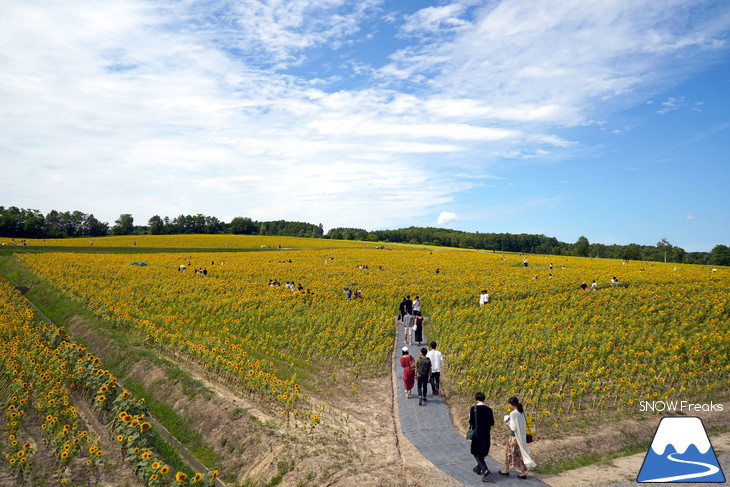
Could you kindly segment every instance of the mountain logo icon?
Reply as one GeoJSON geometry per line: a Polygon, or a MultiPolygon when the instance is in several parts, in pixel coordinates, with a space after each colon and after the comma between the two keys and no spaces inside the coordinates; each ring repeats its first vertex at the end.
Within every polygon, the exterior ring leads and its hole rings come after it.
{"type": "Polygon", "coordinates": [[[661,420],[637,478],[637,482],[655,483],[674,482],[687,482],[720,483],[725,482],[725,477],[721,469],[701,419],[697,417],[666,417],[661,420]]]}

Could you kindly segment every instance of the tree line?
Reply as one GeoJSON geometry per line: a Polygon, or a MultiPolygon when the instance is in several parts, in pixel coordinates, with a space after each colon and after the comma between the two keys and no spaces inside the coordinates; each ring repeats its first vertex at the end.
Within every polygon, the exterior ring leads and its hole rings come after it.
{"type": "Polygon", "coordinates": [[[325,235],[322,224],[316,225],[310,223],[281,220],[271,221],[257,221],[247,217],[237,217],[226,223],[213,216],[197,215],[180,215],[173,218],[156,215],[150,218],[146,225],[135,225],[132,214],[123,214],[111,225],[81,211],[65,212],[52,211],[45,215],[36,210],[0,206],[0,236],[15,238],[40,238],[95,237],[110,235],[223,234],[286,236],[401,243],[499,251],[559,255],[717,265],[730,265],[730,247],[718,244],[709,252],[689,252],[662,239],[655,245],[641,245],[633,243],[626,245],[592,243],[583,235],[574,243],[561,242],[555,237],[531,234],[489,233],[469,232],[433,227],[410,227],[401,229],[368,231],[364,229],[341,227],[330,229],[325,235]]]}

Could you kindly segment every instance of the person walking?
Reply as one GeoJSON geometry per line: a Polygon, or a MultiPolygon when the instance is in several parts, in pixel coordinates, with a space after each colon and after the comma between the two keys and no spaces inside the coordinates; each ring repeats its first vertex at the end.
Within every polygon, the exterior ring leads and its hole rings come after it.
{"type": "Polygon", "coordinates": [[[414,385],[415,379],[416,366],[415,359],[409,353],[408,347],[402,347],[402,355],[400,359],[400,364],[403,369],[403,383],[407,398],[411,398],[411,392],[414,385]]]}
{"type": "Polygon", "coordinates": [[[406,312],[410,314],[413,314],[413,302],[410,297],[410,295],[407,295],[404,303],[406,312]]]}
{"type": "Polygon", "coordinates": [[[474,430],[474,435],[471,440],[471,447],[470,451],[477,462],[477,466],[473,467],[474,472],[482,476],[482,482],[487,482],[491,473],[486,463],[485,459],[489,452],[491,444],[491,429],[494,424],[493,410],[484,404],[485,395],[482,391],[475,394],[476,404],[470,409],[469,424],[471,430],[474,430]]]}
{"type": "Polygon", "coordinates": [[[508,404],[511,411],[504,425],[511,431],[507,443],[505,465],[504,469],[499,472],[502,475],[509,476],[510,468],[518,472],[518,478],[525,479],[527,476],[527,470],[534,468],[536,464],[531,457],[529,449],[527,445],[526,430],[526,421],[523,406],[519,401],[517,397],[513,396],[508,399],[508,404]]]}
{"type": "Polygon", "coordinates": [[[433,395],[440,395],[440,369],[443,362],[443,355],[437,348],[437,344],[434,340],[429,343],[431,350],[427,353],[427,357],[431,360],[431,383],[433,395]]]}
{"type": "Polygon", "coordinates": [[[398,321],[403,321],[403,317],[405,316],[407,307],[407,298],[404,298],[399,305],[399,310],[398,321]]]}
{"type": "Polygon", "coordinates": [[[410,345],[414,344],[413,343],[413,315],[406,311],[406,313],[403,317],[404,335],[404,342],[410,345]]]}
{"type": "Polygon", "coordinates": [[[420,307],[421,303],[420,298],[419,296],[416,296],[412,304],[412,308],[415,315],[419,315],[420,313],[420,307]]]}
{"type": "Polygon", "coordinates": [[[415,326],[414,335],[414,339],[420,347],[423,340],[423,327],[424,319],[419,312],[414,311],[415,315],[413,321],[415,326]]]}
{"type": "Polygon", "coordinates": [[[427,402],[427,396],[428,384],[431,371],[431,362],[427,356],[427,350],[425,347],[420,349],[420,356],[416,362],[417,384],[417,388],[419,400],[419,406],[422,406],[424,402],[427,402]]]}

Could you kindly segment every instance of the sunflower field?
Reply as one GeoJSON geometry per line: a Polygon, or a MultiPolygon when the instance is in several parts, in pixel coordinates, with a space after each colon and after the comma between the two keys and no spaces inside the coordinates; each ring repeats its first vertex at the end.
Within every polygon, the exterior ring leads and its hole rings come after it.
{"type": "MultiPolygon", "coordinates": [[[[109,324],[143,336],[160,352],[194,362],[222,381],[232,384],[283,414],[301,414],[314,424],[321,420],[310,403],[310,396],[323,397],[329,384],[356,383],[358,377],[388,374],[394,334],[393,318],[405,294],[421,297],[423,314],[429,318],[426,336],[438,341],[447,361],[443,380],[446,393],[467,398],[480,389],[497,405],[515,393],[536,413],[541,430],[569,427],[588,417],[608,421],[635,413],[638,401],[646,399],[727,400],[730,382],[730,270],[697,266],[555,256],[530,256],[527,268],[522,256],[492,252],[447,250],[349,242],[337,249],[338,242],[267,237],[286,249],[263,252],[195,252],[119,254],[42,253],[17,255],[40,277],[50,280],[70,298],[81,302],[109,324]],[[482,308],[478,303],[480,290],[487,290],[492,301],[482,308]],[[362,299],[347,300],[343,289],[361,290],[362,299]],[[310,242],[330,244],[330,248],[304,248],[310,242]],[[295,282],[293,291],[283,285],[295,282]]],[[[211,248],[190,236],[156,237],[159,247],[211,248]]]]}
{"type": "Polygon", "coordinates": [[[90,433],[78,408],[80,402],[88,404],[93,412],[117,434],[118,446],[140,480],[150,487],[173,485],[213,485],[218,472],[199,473],[190,478],[183,472],[174,473],[148,446],[147,433],[152,427],[145,419],[146,411],[144,401],[117,386],[117,379],[101,365],[101,360],[73,341],[61,330],[49,323],[35,318],[34,312],[25,299],[4,278],[0,282],[0,405],[6,418],[0,437],[0,448],[5,468],[20,486],[27,480],[45,483],[51,479],[33,476],[36,461],[51,462],[54,470],[53,479],[58,485],[97,485],[105,465],[105,452],[101,447],[101,440],[90,433]],[[47,457],[35,458],[41,448],[47,457]]]}

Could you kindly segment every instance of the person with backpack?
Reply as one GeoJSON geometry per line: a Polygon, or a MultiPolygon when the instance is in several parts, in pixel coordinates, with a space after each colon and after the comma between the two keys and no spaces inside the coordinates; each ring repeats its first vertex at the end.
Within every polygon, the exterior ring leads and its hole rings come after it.
{"type": "Polygon", "coordinates": [[[427,355],[427,350],[425,347],[420,349],[420,356],[416,362],[417,384],[417,388],[419,400],[419,406],[422,406],[424,402],[427,402],[427,393],[431,370],[431,362],[427,355]]]}

